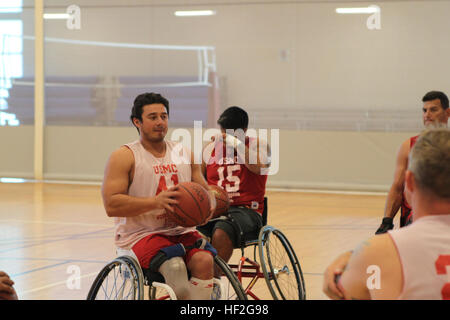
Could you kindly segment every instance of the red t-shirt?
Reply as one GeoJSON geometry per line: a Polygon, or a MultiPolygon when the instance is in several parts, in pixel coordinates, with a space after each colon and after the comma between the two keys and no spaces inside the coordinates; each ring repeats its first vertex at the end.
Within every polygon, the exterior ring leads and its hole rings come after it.
{"type": "MultiPolygon", "coordinates": [[[[222,148],[222,155],[215,156],[215,148],[211,151],[211,156],[206,166],[206,178],[209,185],[217,185],[226,190],[231,202],[231,206],[245,206],[262,214],[264,207],[264,203],[265,187],[267,179],[267,175],[256,174],[250,171],[245,165],[243,160],[239,160],[235,149],[229,149],[227,154],[226,147],[223,142],[217,142],[216,148],[222,148]]],[[[250,141],[247,136],[246,143],[247,148],[250,141]]]]}

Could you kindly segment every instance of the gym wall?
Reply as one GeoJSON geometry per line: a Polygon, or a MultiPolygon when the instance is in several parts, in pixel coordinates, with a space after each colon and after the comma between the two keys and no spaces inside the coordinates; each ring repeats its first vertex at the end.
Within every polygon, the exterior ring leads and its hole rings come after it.
{"type": "MultiPolygon", "coordinates": [[[[209,5],[202,1],[155,1],[109,1],[106,7],[102,1],[76,1],[81,9],[81,30],[68,30],[64,21],[45,20],[45,36],[51,38],[118,43],[211,46],[215,47],[216,70],[219,77],[220,111],[233,104],[247,108],[254,128],[280,129],[280,165],[278,173],[268,178],[270,187],[387,191],[392,179],[396,152],[403,140],[421,131],[421,98],[427,91],[435,89],[450,93],[448,77],[450,73],[450,44],[448,40],[450,1],[393,1],[357,2],[325,1],[208,1],[209,5]],[[363,7],[373,4],[381,7],[381,30],[369,30],[366,25],[367,15],[340,15],[335,12],[336,7],[363,7]],[[217,10],[213,17],[180,18],[173,15],[174,10],[205,9],[217,10]]],[[[99,47],[45,42],[45,74],[50,77],[158,76],[182,77],[195,75],[198,70],[196,53],[140,49],[99,47]]],[[[45,128],[44,153],[44,177],[50,179],[101,181],[106,160],[115,148],[138,137],[133,127],[76,124],[69,126],[53,122],[45,128]]],[[[33,178],[33,125],[22,125],[17,127],[0,127],[0,146],[3,150],[0,162],[0,176],[33,178]]],[[[23,40],[24,77],[34,77],[33,41],[23,40]]],[[[31,2],[24,2],[27,6],[19,16],[23,19],[24,35],[33,35],[34,11],[31,2]]],[[[46,12],[63,12],[74,1],[45,1],[46,12]]],[[[7,19],[5,14],[0,14],[0,19],[7,19]]]]}

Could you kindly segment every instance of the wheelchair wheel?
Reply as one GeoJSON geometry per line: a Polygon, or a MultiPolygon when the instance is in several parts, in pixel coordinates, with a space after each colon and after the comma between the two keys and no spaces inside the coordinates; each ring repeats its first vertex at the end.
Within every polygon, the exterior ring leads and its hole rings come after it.
{"type": "Polygon", "coordinates": [[[87,296],[87,300],[140,300],[144,299],[144,282],[141,268],[133,258],[126,256],[121,256],[106,265],[97,276],[92,285],[87,296]]]}
{"type": "Polygon", "coordinates": [[[301,267],[296,255],[290,243],[281,231],[271,226],[265,226],[260,232],[258,241],[259,253],[261,265],[265,279],[272,297],[276,300],[306,300],[305,286],[301,267]]]}
{"type": "Polygon", "coordinates": [[[219,267],[223,274],[227,279],[226,284],[224,281],[216,280],[213,289],[212,300],[247,300],[247,296],[241,284],[238,279],[234,273],[230,268],[226,262],[217,255],[216,255],[214,259],[215,265],[219,267]]]}

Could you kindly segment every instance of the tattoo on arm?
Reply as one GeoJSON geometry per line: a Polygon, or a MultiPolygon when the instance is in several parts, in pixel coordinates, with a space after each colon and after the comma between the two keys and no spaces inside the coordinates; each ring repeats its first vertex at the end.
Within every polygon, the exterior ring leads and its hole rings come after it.
{"type": "Polygon", "coordinates": [[[367,240],[363,241],[360,245],[359,243],[358,247],[354,250],[353,254],[356,255],[360,253],[361,253],[362,250],[367,247],[371,245],[370,244],[369,240],[367,240]]]}

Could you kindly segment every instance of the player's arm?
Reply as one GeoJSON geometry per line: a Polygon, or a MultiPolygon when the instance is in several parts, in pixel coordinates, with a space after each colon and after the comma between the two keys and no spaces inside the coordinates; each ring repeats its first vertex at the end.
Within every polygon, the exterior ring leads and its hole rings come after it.
{"type": "Polygon", "coordinates": [[[134,166],[134,157],[132,151],[126,147],[122,147],[111,154],[105,169],[104,178],[102,188],[102,193],[103,201],[106,212],[109,217],[131,217],[140,215],[151,210],[163,208],[170,211],[172,210],[171,205],[178,203],[173,197],[177,196],[177,191],[163,191],[158,196],[152,197],[135,197],[127,195],[131,179],[130,175],[134,166]]]}
{"type": "Polygon", "coordinates": [[[403,197],[405,174],[407,169],[408,163],[408,157],[410,149],[410,140],[408,139],[403,142],[397,154],[394,176],[393,182],[388,193],[385,205],[384,213],[384,217],[381,225],[376,233],[378,234],[383,233],[393,228],[393,219],[397,213],[401,206],[403,197]]]}
{"type": "Polygon", "coordinates": [[[365,300],[370,299],[370,294],[366,284],[367,280],[366,267],[368,254],[367,249],[371,244],[370,239],[360,244],[354,251],[350,251],[342,254],[329,265],[325,271],[323,289],[324,293],[330,298],[335,300],[344,299],[350,299],[365,300]]]}
{"type": "Polygon", "coordinates": [[[323,286],[323,292],[330,298],[335,300],[344,299],[344,296],[337,286],[337,281],[346,267],[351,256],[354,251],[349,251],[342,254],[331,263],[326,269],[324,273],[323,286]]]}
{"type": "Polygon", "coordinates": [[[214,193],[210,188],[210,187],[207,182],[204,174],[202,170],[202,164],[196,164],[194,161],[194,156],[192,152],[191,154],[191,180],[203,186],[208,192],[210,200],[211,214],[213,213],[216,207],[216,202],[214,193]]]}
{"type": "Polygon", "coordinates": [[[209,188],[208,184],[203,173],[202,164],[199,164],[195,163],[194,159],[194,155],[191,151],[191,180],[203,186],[204,188],[208,190],[209,188]]]}
{"type": "MultiPolygon", "coordinates": [[[[208,163],[210,161],[211,155],[215,145],[214,140],[213,142],[207,143],[204,147],[202,151],[202,155],[201,170],[202,174],[205,178],[206,180],[207,175],[206,164],[205,159],[208,163]],[[206,160],[205,158],[206,156],[206,160]]],[[[213,140],[214,136],[212,139],[213,140]]]]}
{"type": "Polygon", "coordinates": [[[8,274],[2,271],[0,271],[0,300],[18,300],[17,294],[13,286],[15,282],[11,280],[8,274]]]}
{"type": "Polygon", "coordinates": [[[252,172],[256,174],[264,174],[265,170],[269,168],[271,164],[271,149],[269,144],[265,141],[258,138],[255,143],[250,143],[249,147],[245,147],[245,164],[248,169],[252,172]],[[255,156],[253,155],[257,155],[256,160],[256,164],[251,158],[255,156]]]}
{"type": "Polygon", "coordinates": [[[365,241],[353,252],[337,284],[338,288],[343,294],[345,299],[355,300],[378,299],[396,299],[401,293],[403,281],[401,265],[399,257],[391,238],[388,234],[382,234],[365,241]]]}
{"type": "Polygon", "coordinates": [[[350,256],[348,262],[339,278],[338,279],[337,286],[346,300],[370,300],[370,293],[367,287],[367,272],[366,274],[367,266],[367,248],[371,245],[370,240],[366,240],[357,247],[350,256]]]}
{"type": "Polygon", "coordinates": [[[410,149],[410,142],[408,138],[401,146],[398,152],[396,161],[396,165],[393,182],[387,197],[387,199],[385,207],[384,216],[392,218],[396,215],[401,205],[404,188],[405,174],[407,169],[408,163],[408,157],[410,149]]]}
{"type": "Polygon", "coordinates": [[[267,142],[262,140],[258,138],[254,141],[250,142],[248,146],[233,135],[223,133],[223,137],[227,146],[233,146],[237,151],[238,156],[240,161],[243,161],[244,165],[253,173],[258,174],[267,174],[267,170],[270,166],[271,162],[271,150],[270,146],[267,142]]]}

